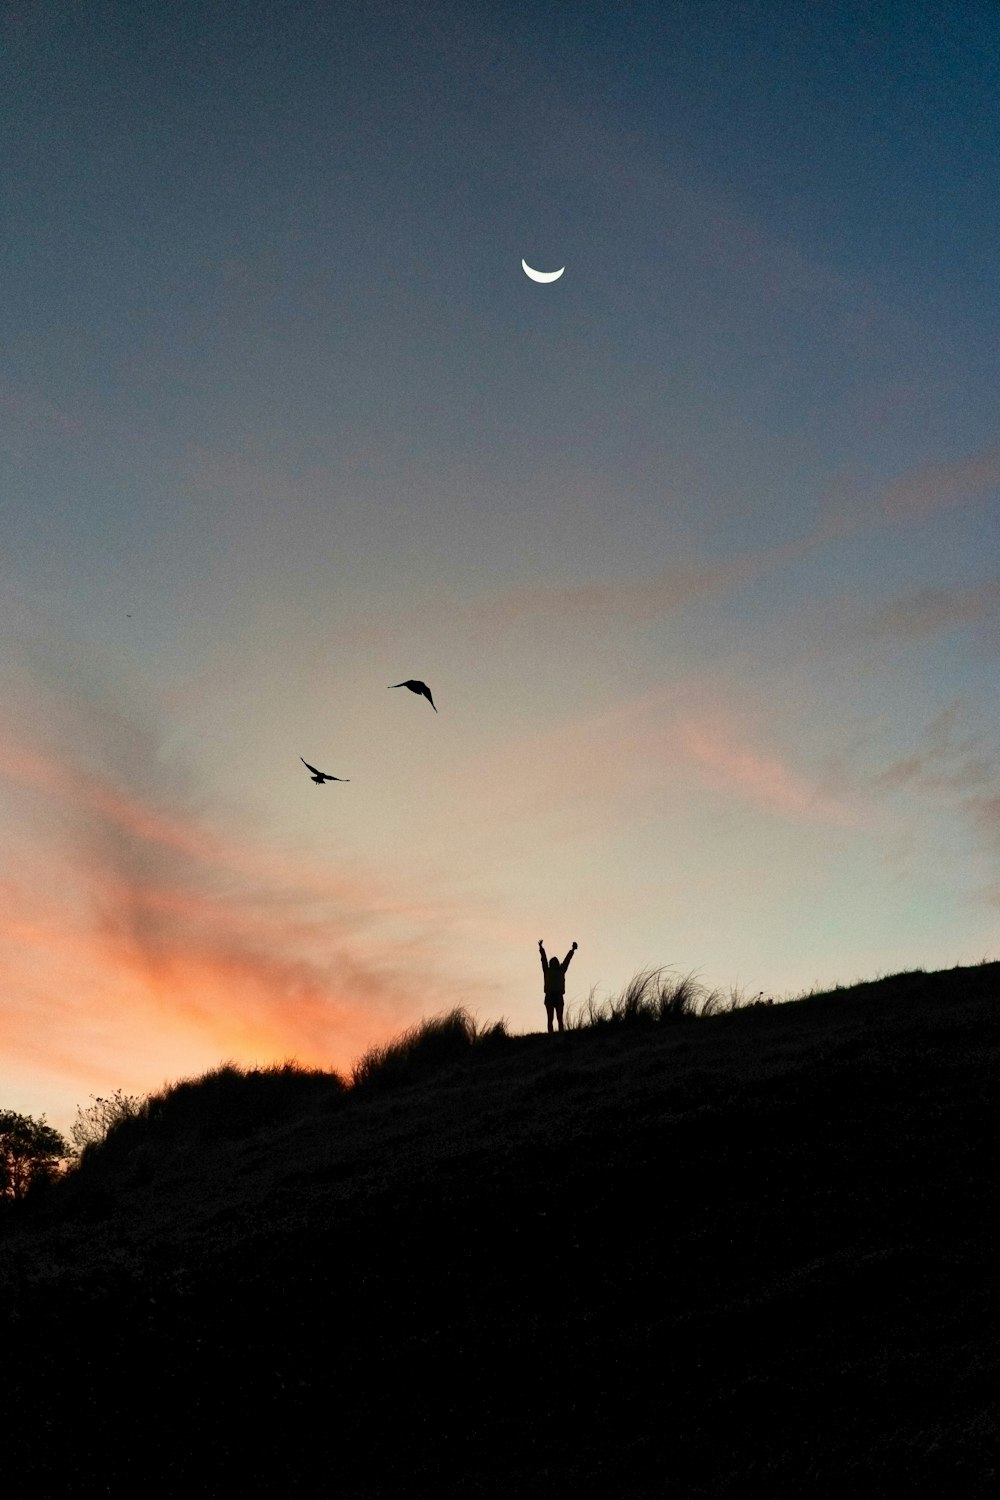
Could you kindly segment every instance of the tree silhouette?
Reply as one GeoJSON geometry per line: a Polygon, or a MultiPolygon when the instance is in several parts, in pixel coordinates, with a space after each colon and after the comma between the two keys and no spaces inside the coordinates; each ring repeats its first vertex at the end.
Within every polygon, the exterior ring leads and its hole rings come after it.
{"type": "Polygon", "coordinates": [[[24,1198],[33,1185],[43,1180],[51,1180],[59,1174],[62,1163],[72,1157],[73,1153],[60,1133],[46,1123],[44,1116],[39,1120],[8,1110],[0,1110],[0,1199],[18,1200],[24,1198]]]}

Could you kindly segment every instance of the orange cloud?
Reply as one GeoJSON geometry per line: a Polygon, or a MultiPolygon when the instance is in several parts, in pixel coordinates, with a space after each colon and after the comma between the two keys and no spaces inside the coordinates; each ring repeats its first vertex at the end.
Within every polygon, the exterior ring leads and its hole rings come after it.
{"type": "Polygon", "coordinates": [[[220,853],[219,846],[205,832],[189,822],[159,814],[142,799],[124,795],[102,778],[57,757],[9,742],[0,745],[0,777],[49,795],[58,795],[134,837],[195,858],[208,859],[220,853]]]}
{"type": "MultiPolygon", "coordinates": [[[[436,907],[422,900],[409,900],[385,889],[367,877],[356,880],[319,870],[305,870],[279,855],[251,843],[241,843],[208,827],[191,815],[155,806],[152,799],[114,786],[109,777],[90,773],[68,760],[8,742],[0,744],[0,779],[64,800],[80,816],[86,816],[103,829],[162,852],[183,857],[209,871],[228,871],[263,885],[269,882],[292,883],[302,892],[351,905],[362,905],[370,912],[417,917],[436,914],[436,907]]],[[[185,899],[175,893],[170,899],[177,902],[185,899]]],[[[158,900],[162,903],[167,899],[161,890],[158,900]]]]}
{"type": "Polygon", "coordinates": [[[28,808],[24,865],[5,897],[0,932],[0,1021],[9,1068],[54,1073],[95,1086],[156,1087],[167,1077],[208,1067],[222,1056],[250,1062],[295,1056],[304,1062],[345,1067],[364,1047],[417,1017],[488,990],[474,980],[463,982],[460,995],[438,972],[452,913],[422,891],[413,896],[362,870],[346,876],[298,866],[249,840],[238,841],[207,826],[165,776],[157,786],[157,757],[117,743],[118,721],[103,730],[84,712],[64,751],[30,747],[9,737],[0,746],[0,785],[11,791],[12,818],[28,808]]]}

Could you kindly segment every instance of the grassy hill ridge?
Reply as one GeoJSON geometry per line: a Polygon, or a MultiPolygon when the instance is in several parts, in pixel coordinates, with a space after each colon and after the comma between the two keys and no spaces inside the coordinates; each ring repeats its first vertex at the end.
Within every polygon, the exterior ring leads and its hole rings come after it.
{"type": "Polygon", "coordinates": [[[327,1074],[275,1074],[267,1109],[262,1079],[210,1076],[159,1118],[89,1154],[81,1169],[0,1237],[0,1289],[16,1419],[7,1457],[28,1493],[82,1493],[61,1451],[85,1455],[95,1493],[112,1493],[157,1474],[170,1493],[218,1494],[234,1481],[243,1493],[384,1495],[569,1495],[589,1486],[613,1496],[880,1493],[984,1495],[995,1487],[998,1283],[994,1246],[1000,964],[908,974],[780,1006],[667,1024],[617,1024],[551,1036],[493,1037],[403,1086],[349,1090],[327,1074]]]}

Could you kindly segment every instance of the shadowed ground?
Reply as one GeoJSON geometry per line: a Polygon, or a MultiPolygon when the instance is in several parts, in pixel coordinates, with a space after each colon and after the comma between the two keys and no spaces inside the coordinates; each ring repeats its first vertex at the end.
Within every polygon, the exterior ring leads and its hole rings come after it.
{"type": "Polygon", "coordinates": [[[325,1075],[276,1074],[267,1102],[253,1080],[217,1075],[91,1154],[74,1177],[2,1224],[0,1278],[6,1397],[4,1467],[20,1494],[114,1493],[157,1481],[158,1492],[324,1495],[571,1496],[592,1485],[611,1496],[886,1495],[984,1496],[996,1487],[999,1284],[995,1246],[1000,964],[911,974],[781,1006],[658,1025],[644,1022],[519,1038],[493,1036],[411,1082],[348,1091],[325,1075]]]}

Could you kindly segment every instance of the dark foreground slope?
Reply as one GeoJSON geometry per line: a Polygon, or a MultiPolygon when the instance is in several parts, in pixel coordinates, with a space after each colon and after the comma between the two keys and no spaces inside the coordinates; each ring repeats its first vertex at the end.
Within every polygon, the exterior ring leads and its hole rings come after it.
{"type": "Polygon", "coordinates": [[[172,1135],[97,1154],[32,1213],[10,1217],[0,1244],[0,1325],[4,1332],[4,1431],[0,1459],[10,1495],[157,1493],[317,1496],[619,1496],[986,1495],[995,1489],[1000,1375],[996,1213],[1000,964],[927,975],[920,972],[782,1006],[709,1019],[501,1040],[411,1087],[354,1098],[314,1078],[285,1110],[254,1128],[254,1114],[228,1106],[172,1135]]]}

